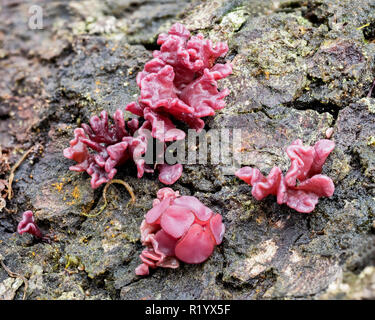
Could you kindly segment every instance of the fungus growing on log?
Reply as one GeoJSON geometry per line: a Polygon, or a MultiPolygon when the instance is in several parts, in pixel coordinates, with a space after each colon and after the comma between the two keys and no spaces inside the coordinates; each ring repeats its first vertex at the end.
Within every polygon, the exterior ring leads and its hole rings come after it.
{"type": "MultiPolygon", "coordinates": [[[[139,125],[138,120],[134,119],[125,123],[122,110],[117,110],[113,118],[114,122],[113,126],[108,124],[108,115],[106,111],[102,111],[101,117],[93,116],[90,120],[90,125],[86,124],[82,124],[82,128],[78,128],[74,130],[74,139],[70,141],[70,147],[65,149],[63,153],[65,157],[77,162],[77,164],[68,168],[73,171],[86,171],[91,177],[91,185],[94,189],[111,180],[117,172],[116,166],[121,165],[129,159],[133,159],[137,166],[139,178],[143,176],[144,171],[148,171],[144,164],[144,160],[139,157],[146,152],[147,146],[147,140],[145,135],[140,134],[136,137],[133,136],[139,125]],[[93,153],[88,152],[90,147],[93,153]]],[[[142,129],[137,131],[142,133],[142,129]]],[[[145,122],[144,126],[148,125],[145,122]]]]}
{"type": "Polygon", "coordinates": [[[229,90],[225,89],[219,92],[217,86],[217,80],[224,78],[232,73],[232,63],[220,64],[214,64],[217,58],[225,56],[228,50],[227,43],[219,42],[214,46],[211,40],[205,39],[203,35],[191,36],[189,31],[181,24],[175,23],[167,34],[160,34],[156,43],[162,46],[153,52],[154,59],[146,63],[143,71],[137,74],[137,83],[141,90],[140,96],[137,102],[132,102],[126,106],[126,110],[151,121],[153,136],[163,141],[169,141],[183,139],[185,134],[174,126],[172,118],[186,123],[192,128],[199,131],[204,127],[204,121],[200,118],[214,115],[215,111],[225,107],[224,97],[229,94],[229,90]],[[175,134],[168,137],[159,133],[159,126],[175,130],[175,134]]]}
{"type": "Polygon", "coordinates": [[[36,224],[35,221],[32,211],[28,210],[28,211],[24,212],[22,218],[17,227],[17,232],[21,235],[24,233],[28,233],[40,239],[47,239],[48,237],[43,234],[36,224]]]}
{"type": "Polygon", "coordinates": [[[324,139],[317,142],[313,147],[309,146],[303,146],[302,140],[298,139],[287,148],[286,152],[291,160],[291,166],[285,176],[277,166],[273,168],[267,177],[264,177],[258,169],[249,167],[244,167],[235,172],[236,176],[252,186],[252,194],[257,200],[261,200],[269,195],[276,195],[278,204],[285,204],[299,212],[306,213],[312,212],[320,197],[329,197],[333,195],[334,191],[334,185],[332,179],[326,176],[321,174],[323,165],[335,146],[334,142],[329,140],[324,139]]]}
{"type": "MultiPolygon", "coordinates": [[[[215,64],[216,59],[225,55],[228,50],[227,44],[220,42],[214,46],[210,40],[206,39],[200,34],[190,37],[190,32],[182,25],[176,22],[167,34],[160,34],[157,42],[161,47],[153,53],[154,58],[145,64],[143,71],[139,72],[136,79],[137,83],[141,90],[138,101],[128,104],[125,109],[144,119],[143,125],[139,126],[138,120],[134,119],[125,123],[123,112],[118,109],[113,116],[114,125],[108,125],[108,115],[106,111],[101,112],[101,117],[93,116],[90,120],[90,124],[83,124],[81,128],[74,129],[74,138],[70,143],[70,147],[64,150],[64,156],[78,163],[69,169],[75,171],[86,171],[91,177],[91,188],[96,188],[114,178],[117,172],[116,168],[131,159],[136,163],[139,179],[143,176],[144,172],[154,172],[153,168],[146,165],[142,157],[146,152],[149,139],[153,137],[163,143],[165,151],[167,142],[185,139],[185,132],[177,128],[172,120],[178,120],[186,123],[192,128],[200,132],[204,126],[204,121],[200,118],[214,115],[215,111],[225,107],[224,99],[229,93],[228,88],[219,92],[216,81],[226,77],[233,72],[231,63],[215,64]],[[145,131],[150,131],[150,137],[145,131]],[[94,152],[91,154],[88,147],[94,152]]],[[[179,179],[182,173],[182,164],[171,165],[158,163],[156,167],[160,170],[159,179],[164,184],[171,185],[179,179]]],[[[155,157],[160,158],[160,154],[155,157]]]]}
{"type": "Polygon", "coordinates": [[[196,198],[192,196],[180,196],[178,190],[176,192],[169,188],[161,188],[157,194],[157,198],[153,202],[153,208],[148,211],[140,227],[142,244],[146,246],[140,256],[143,263],[135,269],[136,275],[149,275],[149,268],[163,267],[166,268],[175,268],[179,267],[179,261],[191,264],[199,264],[206,260],[212,253],[216,245],[219,245],[222,241],[225,229],[221,215],[215,213],[196,198]]]}
{"type": "MultiPolygon", "coordinates": [[[[90,120],[90,125],[82,124],[82,128],[76,128],[74,131],[75,138],[69,142],[71,147],[64,149],[63,153],[65,157],[77,162],[77,164],[68,169],[79,172],[86,171],[91,177],[91,185],[93,189],[112,180],[117,172],[116,168],[131,159],[136,165],[139,179],[143,176],[144,172],[155,172],[152,168],[147,165],[142,157],[146,152],[149,139],[152,139],[149,129],[151,129],[150,122],[146,120],[139,129],[139,120],[134,119],[125,123],[122,110],[117,110],[113,116],[114,124],[109,126],[107,111],[102,111],[101,117],[93,116],[90,120]],[[91,154],[88,149],[92,150],[91,154]]],[[[166,184],[173,184],[180,176],[182,172],[182,166],[179,164],[172,166],[165,164],[158,166],[160,173],[159,180],[166,184]]]]}

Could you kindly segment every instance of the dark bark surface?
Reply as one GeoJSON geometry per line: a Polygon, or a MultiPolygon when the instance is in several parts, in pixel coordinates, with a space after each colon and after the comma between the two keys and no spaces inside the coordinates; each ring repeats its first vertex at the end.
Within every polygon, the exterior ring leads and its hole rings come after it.
{"type": "MultiPolygon", "coordinates": [[[[264,299],[375,298],[375,98],[368,96],[375,74],[375,0],[363,0],[196,1],[142,0],[28,1],[8,0],[1,3],[0,12],[0,190],[3,197],[7,195],[7,181],[12,167],[27,149],[35,148],[16,170],[12,186],[14,195],[0,211],[0,250],[4,263],[13,271],[23,275],[28,279],[27,299],[264,299]],[[235,65],[233,74],[219,83],[221,88],[228,87],[232,93],[226,98],[227,107],[207,121],[206,129],[243,129],[241,153],[246,165],[256,166],[266,175],[276,164],[285,171],[290,164],[285,152],[285,147],[298,138],[309,145],[325,137],[327,128],[333,128],[336,147],[325,164],[323,173],[333,178],[336,188],[333,197],[321,199],[312,214],[300,214],[285,206],[278,206],[273,196],[257,202],[251,195],[251,188],[232,175],[224,175],[225,164],[185,165],[182,177],[172,188],[183,194],[195,196],[223,217],[227,230],[223,242],[205,263],[198,265],[184,265],[175,270],[159,268],[143,279],[134,274],[142,248],[139,227],[159,188],[163,187],[156,175],[148,174],[138,180],[134,165],[123,166],[115,177],[127,181],[133,188],[137,198],[135,206],[128,205],[130,196],[121,185],[113,185],[108,189],[109,206],[96,218],[87,218],[81,213],[95,213],[103,204],[102,188],[91,190],[89,175],[67,170],[72,163],[61,154],[73,136],[73,129],[104,109],[111,113],[136,99],[139,93],[135,77],[152,55],[158,34],[167,30],[175,22],[182,22],[193,33],[200,32],[214,41],[227,41],[229,46],[228,59],[235,65]],[[57,241],[50,243],[38,242],[29,235],[16,234],[17,224],[25,210],[32,210],[41,229],[55,235],[57,241]],[[35,4],[43,8],[43,30],[34,30],[29,27],[30,7],[35,4]]],[[[0,294],[3,298],[22,299],[24,286],[21,279],[12,278],[0,267],[0,294]]]]}

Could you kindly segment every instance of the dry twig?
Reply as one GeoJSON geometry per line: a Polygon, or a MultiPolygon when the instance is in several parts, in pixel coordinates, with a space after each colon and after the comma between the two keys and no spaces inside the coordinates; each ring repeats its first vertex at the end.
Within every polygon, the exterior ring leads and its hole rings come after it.
{"type": "Polygon", "coordinates": [[[19,167],[29,154],[33,151],[34,147],[34,146],[29,149],[29,150],[25,152],[22,156],[11,169],[8,181],[8,199],[10,200],[12,197],[12,184],[14,177],[15,172],[18,167],[19,167]]]}
{"type": "Polygon", "coordinates": [[[82,215],[92,218],[92,217],[96,217],[101,213],[102,213],[107,206],[108,202],[106,196],[108,188],[111,184],[115,183],[123,185],[127,190],[129,193],[131,197],[131,198],[130,202],[133,204],[135,203],[136,199],[135,195],[130,185],[124,181],[119,179],[115,179],[110,181],[104,186],[103,193],[104,203],[102,207],[101,207],[97,213],[91,215],[91,214],[82,213],[82,215]]]}

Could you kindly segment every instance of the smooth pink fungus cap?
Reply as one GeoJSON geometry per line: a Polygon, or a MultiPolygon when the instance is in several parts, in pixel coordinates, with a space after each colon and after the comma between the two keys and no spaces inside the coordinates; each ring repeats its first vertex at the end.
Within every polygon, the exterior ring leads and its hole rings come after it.
{"type": "Polygon", "coordinates": [[[147,212],[146,217],[146,222],[149,224],[153,224],[159,222],[159,219],[164,211],[169,207],[171,202],[169,198],[165,198],[167,199],[164,199],[160,202],[155,205],[154,206],[154,207],[147,212]]]}
{"type": "Polygon", "coordinates": [[[167,256],[174,256],[174,250],[177,242],[176,238],[171,236],[162,229],[156,233],[155,238],[159,245],[159,250],[165,254],[167,256]]]}
{"type": "Polygon", "coordinates": [[[144,276],[149,275],[149,268],[147,264],[143,263],[142,264],[138,266],[135,270],[136,275],[142,275],[144,276]]]}
{"type": "Polygon", "coordinates": [[[204,205],[196,198],[192,196],[181,196],[174,201],[174,204],[187,207],[188,208],[193,212],[195,213],[197,219],[201,221],[205,222],[210,219],[213,213],[211,209],[210,209],[204,205]]]}
{"type": "Polygon", "coordinates": [[[210,221],[210,227],[212,234],[214,237],[217,246],[218,245],[222,243],[220,242],[222,242],[225,230],[225,226],[222,222],[222,217],[220,214],[216,214],[210,221]]]}
{"type": "Polygon", "coordinates": [[[214,244],[210,232],[205,228],[198,224],[193,224],[190,228],[187,233],[177,244],[175,250],[175,254],[178,259],[186,263],[193,264],[197,264],[201,263],[207,259],[212,253],[214,248],[214,244]]]}
{"type": "Polygon", "coordinates": [[[161,218],[160,224],[162,229],[168,234],[173,237],[177,239],[183,236],[187,231],[193,223],[195,219],[193,212],[188,208],[183,207],[174,205],[172,205],[166,210],[165,210],[161,218]]]}
{"type": "Polygon", "coordinates": [[[335,146],[335,143],[330,140],[324,139],[317,142],[314,147],[315,154],[314,155],[314,160],[312,165],[309,171],[309,176],[314,176],[312,175],[318,174],[322,172],[322,168],[326,160],[329,155],[333,150],[335,146]]]}
{"type": "Polygon", "coordinates": [[[159,173],[159,181],[167,185],[170,185],[175,183],[180,177],[182,175],[183,167],[181,164],[170,165],[166,164],[160,164],[162,165],[158,165],[159,173]]]}
{"type": "Polygon", "coordinates": [[[195,264],[205,261],[212,254],[214,247],[222,242],[225,230],[225,226],[222,222],[222,216],[214,213],[196,198],[192,196],[179,196],[179,193],[169,188],[161,188],[157,194],[157,198],[153,202],[153,208],[148,211],[141,225],[141,236],[142,244],[146,246],[140,256],[143,264],[135,270],[137,275],[149,275],[149,268],[163,267],[172,268],[178,267],[178,261],[180,260],[186,263],[195,264]]]}

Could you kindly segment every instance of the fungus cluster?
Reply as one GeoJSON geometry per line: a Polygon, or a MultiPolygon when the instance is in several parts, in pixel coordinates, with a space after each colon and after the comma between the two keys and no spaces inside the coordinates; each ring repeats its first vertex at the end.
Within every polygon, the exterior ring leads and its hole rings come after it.
{"type": "Polygon", "coordinates": [[[131,157],[137,165],[138,177],[142,177],[145,170],[144,165],[140,156],[145,153],[147,145],[146,137],[140,133],[137,137],[133,136],[139,125],[138,120],[134,119],[125,123],[122,110],[117,110],[113,116],[114,124],[109,126],[108,121],[108,115],[106,111],[102,111],[101,117],[93,116],[90,120],[90,125],[86,124],[82,124],[82,128],[76,128],[74,131],[74,139],[70,141],[70,147],[65,149],[63,153],[65,157],[77,162],[77,164],[68,168],[73,171],[86,171],[91,177],[91,184],[92,188],[96,188],[112,179],[117,172],[116,166],[121,165],[131,157]],[[90,154],[89,148],[95,152],[90,154]]]}
{"type": "Polygon", "coordinates": [[[171,28],[167,34],[160,34],[156,44],[161,45],[160,49],[153,52],[154,59],[145,64],[144,70],[137,75],[137,83],[141,90],[140,96],[137,102],[132,102],[126,106],[126,110],[143,117],[151,122],[153,137],[163,141],[182,140],[185,136],[184,132],[176,128],[173,119],[179,120],[186,123],[190,128],[200,131],[204,126],[204,121],[200,118],[214,115],[215,111],[225,107],[224,97],[229,94],[229,90],[225,89],[219,92],[217,86],[217,80],[224,78],[232,73],[231,63],[221,64],[215,64],[216,59],[225,55],[229,49],[226,43],[218,42],[215,47],[210,39],[204,39],[204,35],[191,36],[189,31],[182,24],[176,23],[171,28]],[[172,130],[173,134],[165,134],[172,130]]]}
{"type": "Polygon", "coordinates": [[[219,245],[222,241],[225,229],[221,215],[215,213],[203,204],[196,198],[192,196],[180,196],[178,190],[176,192],[169,188],[161,188],[157,194],[157,198],[153,202],[153,208],[148,211],[140,227],[142,244],[146,246],[140,256],[143,263],[137,267],[135,271],[137,275],[149,275],[149,268],[163,267],[166,268],[175,268],[179,267],[179,260],[189,264],[198,264],[206,260],[212,253],[216,245],[219,245]]]}
{"type": "Polygon", "coordinates": [[[274,167],[270,172],[268,176],[264,177],[258,169],[249,167],[244,167],[235,172],[236,176],[252,186],[252,194],[257,200],[261,200],[269,195],[273,195],[277,196],[277,204],[285,204],[299,212],[306,213],[313,211],[320,197],[329,197],[333,195],[334,189],[334,185],[332,179],[327,176],[321,174],[323,166],[328,156],[335,147],[334,142],[326,139],[320,140],[313,146],[303,146],[302,140],[298,139],[291,144],[286,150],[287,155],[291,160],[291,165],[284,178],[282,171],[278,167],[274,167]]]}
{"type": "MultiPolygon", "coordinates": [[[[223,64],[215,63],[216,59],[225,55],[228,50],[227,44],[219,42],[216,46],[202,35],[190,36],[190,32],[181,24],[175,23],[167,34],[160,34],[156,43],[161,45],[160,49],[153,52],[154,58],[145,65],[143,70],[136,76],[137,83],[140,88],[140,96],[137,102],[133,102],[127,105],[125,109],[145,120],[140,127],[138,120],[134,119],[125,123],[123,112],[118,109],[113,116],[114,125],[109,125],[107,112],[103,111],[100,118],[96,116],[91,117],[89,125],[83,123],[82,128],[75,129],[74,138],[70,143],[70,147],[64,150],[64,156],[78,163],[69,169],[75,171],[85,171],[92,177],[91,182],[92,188],[96,188],[114,178],[118,167],[130,159],[136,163],[139,178],[143,177],[144,172],[153,172],[154,168],[147,165],[142,156],[146,153],[148,142],[153,138],[157,139],[164,144],[164,151],[168,142],[185,139],[185,132],[175,126],[174,120],[182,121],[195,130],[200,131],[204,126],[204,121],[200,118],[214,115],[216,110],[226,107],[223,99],[229,94],[228,88],[219,92],[216,81],[230,75],[233,69],[230,63],[223,64]]],[[[170,185],[176,182],[182,174],[182,164],[169,165],[164,163],[154,166],[159,169],[159,179],[162,183],[170,185]]],[[[159,154],[157,158],[164,156],[159,154]]]]}

